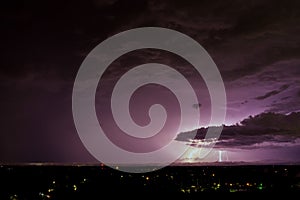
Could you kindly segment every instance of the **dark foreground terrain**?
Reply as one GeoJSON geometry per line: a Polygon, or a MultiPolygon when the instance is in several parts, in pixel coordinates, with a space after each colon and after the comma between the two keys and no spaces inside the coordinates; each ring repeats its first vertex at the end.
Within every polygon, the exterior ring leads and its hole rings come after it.
{"type": "Polygon", "coordinates": [[[0,199],[79,199],[100,199],[104,196],[108,195],[117,196],[123,193],[140,194],[147,193],[152,194],[173,193],[177,193],[181,195],[193,195],[200,192],[300,192],[300,166],[290,165],[235,166],[170,166],[153,172],[141,174],[141,173],[134,174],[122,172],[103,166],[79,166],[35,165],[2,165],[0,168],[0,182],[1,187],[0,194],[0,199]]]}

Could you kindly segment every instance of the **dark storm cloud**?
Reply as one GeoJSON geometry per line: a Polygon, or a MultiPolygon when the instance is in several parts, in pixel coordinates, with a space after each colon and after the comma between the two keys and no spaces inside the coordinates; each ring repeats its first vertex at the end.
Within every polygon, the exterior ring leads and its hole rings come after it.
{"type": "Polygon", "coordinates": [[[254,99],[258,100],[262,100],[269,97],[277,94],[281,92],[282,91],[276,90],[272,90],[274,91],[269,92],[262,96],[259,96],[254,99]]]}
{"type": "MultiPolygon", "coordinates": [[[[262,147],[265,145],[272,146],[288,146],[299,145],[300,116],[300,112],[296,113],[295,112],[288,115],[281,114],[275,113],[263,113],[259,115],[249,117],[243,120],[240,125],[224,126],[222,133],[220,137],[217,142],[217,147],[229,147],[233,148],[237,147],[242,148],[247,148],[262,147]]],[[[204,138],[207,132],[207,128],[202,128],[197,130],[196,136],[191,132],[185,132],[178,134],[176,140],[181,141],[187,142],[194,141],[186,144],[193,145],[203,142],[205,142],[204,138]]]]}
{"type": "MultiPolygon", "coordinates": [[[[278,1],[256,1],[252,2],[234,1],[216,1],[212,3],[208,1],[189,1],[189,3],[180,1],[136,1],[132,2],[111,0],[112,1],[94,1],[90,3],[78,2],[52,3],[48,2],[44,4],[27,2],[22,10],[14,21],[18,25],[23,27],[22,41],[17,40],[6,44],[10,46],[18,47],[17,43],[21,42],[21,48],[14,52],[20,59],[24,59],[23,65],[16,70],[11,65],[1,69],[15,74],[21,74],[31,71],[47,70],[49,64],[64,77],[73,78],[77,68],[87,53],[97,44],[115,33],[132,28],[144,26],[159,26],[174,29],[189,35],[195,39],[207,49],[219,67],[225,80],[234,80],[250,74],[254,74],[269,64],[284,59],[295,57],[299,52],[299,36],[298,32],[299,16],[298,10],[299,4],[296,0],[289,4],[278,1]],[[46,67],[43,63],[47,63],[46,67]]],[[[14,62],[19,62],[12,59],[9,59],[14,62]]]]}
{"type": "Polygon", "coordinates": [[[177,140],[184,141],[188,145],[201,147],[201,145],[205,145],[205,142],[216,142],[216,148],[230,148],[251,149],[269,147],[275,148],[278,147],[286,147],[295,146],[300,144],[299,138],[292,135],[288,135],[284,133],[282,134],[273,134],[270,132],[263,134],[249,135],[245,134],[241,134],[235,133],[234,135],[225,133],[223,132],[221,136],[218,141],[215,141],[207,139],[196,139],[192,139],[193,134],[185,133],[179,134],[177,140]]]}
{"type": "Polygon", "coordinates": [[[254,136],[256,137],[250,136],[237,136],[233,139],[228,139],[220,140],[216,145],[217,148],[222,148],[227,147],[232,148],[232,147],[244,149],[248,149],[265,148],[269,147],[270,148],[286,147],[299,146],[300,142],[297,138],[298,137],[286,136],[266,135],[262,135],[258,136],[254,136]]]}
{"type": "Polygon", "coordinates": [[[95,5],[100,7],[112,5],[118,1],[116,0],[94,0],[92,1],[94,4],[95,5]]]}
{"type": "MultiPolygon", "coordinates": [[[[256,1],[252,2],[232,1],[216,1],[212,3],[205,1],[191,1],[187,4],[180,1],[166,1],[162,4],[157,1],[148,1],[142,15],[139,15],[139,19],[131,21],[127,24],[127,28],[145,26],[159,26],[174,29],[182,32],[197,40],[210,54],[218,66],[225,81],[230,83],[236,80],[240,80],[246,85],[248,84],[246,77],[250,76],[257,77],[258,82],[257,87],[264,88],[263,84],[270,84],[271,81],[275,82],[281,80],[281,71],[285,70],[284,74],[291,77],[290,82],[287,78],[286,83],[290,85],[296,75],[291,71],[290,73],[288,60],[298,59],[300,50],[299,45],[300,37],[298,33],[299,31],[300,16],[298,11],[299,7],[299,2],[293,1],[290,3],[285,3],[277,1],[256,1]],[[266,69],[275,63],[279,63],[287,60],[287,62],[283,68],[275,72],[266,69]],[[267,72],[263,76],[261,72],[267,72]]],[[[276,89],[273,90],[267,89],[262,91],[266,96],[257,97],[263,99],[281,93],[276,89]]],[[[179,65],[186,74],[192,74],[184,62],[179,65]]],[[[139,59],[147,60],[150,57],[140,55],[139,59]]],[[[235,95],[238,95],[239,91],[235,91],[235,95]]],[[[255,98],[258,96],[248,97],[255,98]]],[[[246,89],[241,87],[242,90],[246,89]]]]}
{"type": "Polygon", "coordinates": [[[289,58],[297,57],[299,52],[299,35],[294,33],[298,32],[299,15],[298,11],[299,3],[293,4],[287,4],[276,1],[259,1],[255,2],[229,1],[216,1],[210,5],[208,2],[192,2],[186,5],[175,1],[175,3],[169,4],[159,11],[154,12],[154,16],[161,16],[160,25],[182,31],[197,39],[211,54],[217,63],[224,76],[225,80],[234,80],[260,71],[265,67],[272,63],[289,58]],[[168,8],[174,8],[172,15],[168,15],[168,8]],[[184,7],[189,7],[185,11],[184,7]]]}
{"type": "Polygon", "coordinates": [[[97,6],[93,2],[77,1],[67,1],[63,2],[47,1],[42,2],[36,1],[27,1],[23,5],[17,2],[4,4],[2,14],[6,20],[2,24],[4,36],[14,38],[11,40],[6,40],[2,43],[4,59],[3,58],[0,73],[8,75],[13,78],[18,78],[32,72],[39,73],[50,70],[56,71],[57,75],[64,79],[68,79],[72,81],[82,61],[89,51],[106,38],[116,33],[128,29],[124,25],[136,18],[145,10],[147,3],[144,1],[133,1],[135,7],[124,1],[118,1],[97,6]]]}
{"type": "Polygon", "coordinates": [[[265,94],[266,95],[259,96],[254,99],[258,100],[262,100],[275,95],[280,93],[285,90],[289,88],[289,85],[285,85],[281,86],[278,90],[274,90],[265,94]]]}
{"type": "MultiPolygon", "coordinates": [[[[190,1],[170,0],[166,1],[148,0],[123,1],[119,0],[95,0],[90,2],[84,1],[25,1],[20,3],[13,1],[2,4],[0,9],[2,33],[1,51],[0,88],[2,93],[0,106],[1,112],[2,132],[0,136],[0,161],[4,162],[27,161],[51,161],[58,162],[69,161],[94,161],[84,148],[78,137],[72,120],[71,101],[73,82],[79,68],[86,55],[98,44],[112,35],[132,28],[148,26],[156,26],[174,29],[190,36],[196,40],[206,49],[218,66],[225,81],[228,97],[237,101],[229,102],[230,110],[246,115],[257,107],[249,100],[258,97],[257,93],[244,97],[242,92],[249,89],[249,80],[253,83],[255,91],[259,91],[262,99],[268,100],[271,95],[278,98],[289,97],[270,104],[266,107],[262,105],[267,110],[285,113],[300,110],[299,99],[299,82],[300,22],[300,1],[275,1],[271,0],[259,1],[220,0],[214,1],[190,1]],[[289,85],[290,88],[280,89],[280,85],[289,85]],[[242,106],[248,106],[241,112],[242,106]]],[[[187,63],[161,52],[144,51],[130,57],[121,59],[115,64],[126,69],[127,65],[149,61],[158,60],[176,67],[189,77],[193,77],[193,72],[189,68],[187,63]]],[[[110,71],[110,80],[119,75],[120,71],[110,71]]],[[[234,121],[242,120],[240,114],[234,121]]],[[[201,99],[202,109],[206,106],[201,99]]]]}
{"type": "Polygon", "coordinates": [[[291,96],[287,96],[280,99],[281,100],[286,100],[290,98],[291,98],[291,96]]]}
{"type": "Polygon", "coordinates": [[[265,111],[269,112],[268,111],[284,113],[288,113],[300,110],[299,98],[298,94],[299,88],[299,79],[300,75],[299,60],[290,60],[288,61],[280,62],[272,65],[266,68],[258,77],[259,83],[264,83],[265,86],[269,85],[270,87],[277,91],[282,91],[275,96],[269,99],[264,100],[269,102],[267,103],[265,111]],[[277,81],[267,81],[262,77],[270,76],[274,77],[277,81]],[[278,87],[282,84],[282,89],[278,87]],[[287,88],[285,87],[290,86],[287,88]]]}
{"type": "Polygon", "coordinates": [[[300,97],[300,89],[297,93],[297,96],[300,97]]]}

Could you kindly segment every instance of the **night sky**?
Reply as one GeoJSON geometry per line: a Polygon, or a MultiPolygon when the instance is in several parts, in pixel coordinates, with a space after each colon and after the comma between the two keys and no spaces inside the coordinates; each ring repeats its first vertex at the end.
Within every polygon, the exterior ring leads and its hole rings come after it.
{"type": "MultiPolygon", "coordinates": [[[[1,105],[0,162],[5,163],[32,162],[87,163],[96,162],[83,145],[77,135],[72,115],[72,93],[73,85],[78,69],[89,52],[102,41],[119,32],[138,27],[160,27],[172,29],[184,33],[199,42],[210,55],[218,67],[224,81],[227,95],[227,113],[225,122],[227,126],[239,123],[245,118],[265,112],[281,113],[287,115],[293,112],[300,112],[300,2],[296,0],[292,1],[276,1],[272,0],[242,1],[237,0],[221,1],[177,1],[135,0],[131,1],[111,0],[96,0],[92,1],[35,1],[13,2],[1,5],[1,56],[0,73],[1,105]]],[[[131,66],[154,61],[170,65],[182,72],[193,82],[197,78],[186,62],[167,52],[151,50],[143,50],[122,57],[114,62],[103,78],[103,85],[109,88],[114,81],[131,66]]],[[[299,133],[288,138],[280,132],[279,137],[261,135],[253,142],[245,144],[240,152],[247,151],[248,161],[274,159],[274,154],[285,156],[285,161],[299,160],[300,146],[299,133]],[[274,141],[278,145],[270,151],[264,148],[274,141]]],[[[203,112],[202,125],[207,127],[210,110],[210,104],[204,83],[196,88],[199,103],[190,106],[200,107],[203,112]]],[[[233,150],[225,156],[235,161],[242,161],[237,153],[240,146],[233,142],[228,145],[224,142],[218,147],[233,150]]],[[[102,112],[101,96],[107,91],[102,89],[96,97],[97,111],[102,112]]],[[[185,132],[196,127],[185,127],[185,132]]]]}

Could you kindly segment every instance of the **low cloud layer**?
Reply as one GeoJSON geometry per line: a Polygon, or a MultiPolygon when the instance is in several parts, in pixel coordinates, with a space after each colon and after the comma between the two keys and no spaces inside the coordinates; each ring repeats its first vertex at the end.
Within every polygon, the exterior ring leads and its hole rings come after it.
{"type": "Polygon", "coordinates": [[[288,146],[289,147],[300,145],[300,113],[292,113],[288,115],[279,114],[273,113],[262,113],[262,114],[242,120],[241,124],[229,126],[224,126],[222,133],[219,139],[204,140],[204,138],[207,131],[207,128],[198,129],[196,136],[189,132],[185,133],[180,133],[177,138],[178,141],[189,142],[186,144],[193,146],[199,146],[204,145],[208,142],[212,142],[216,143],[216,147],[223,148],[221,147],[240,148],[244,148],[249,149],[253,148],[276,147],[288,146]]]}

